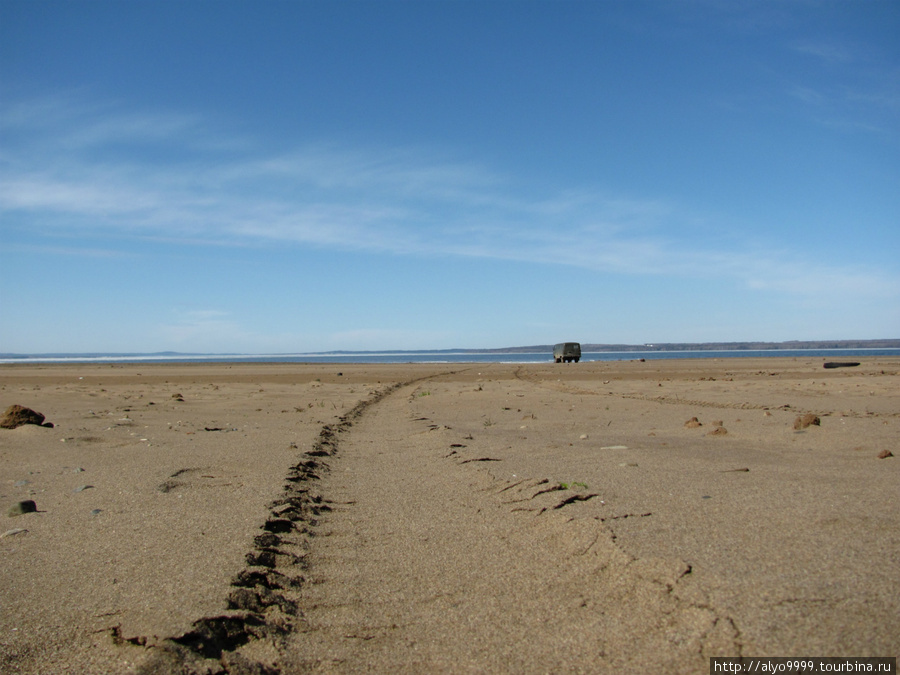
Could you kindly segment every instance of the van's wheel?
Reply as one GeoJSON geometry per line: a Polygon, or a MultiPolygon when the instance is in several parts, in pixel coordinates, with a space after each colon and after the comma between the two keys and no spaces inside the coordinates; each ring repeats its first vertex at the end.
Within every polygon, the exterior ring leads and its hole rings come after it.
{"type": "Polygon", "coordinates": [[[578,363],[580,359],[579,358],[575,358],[574,361],[576,363],[578,363]]]}

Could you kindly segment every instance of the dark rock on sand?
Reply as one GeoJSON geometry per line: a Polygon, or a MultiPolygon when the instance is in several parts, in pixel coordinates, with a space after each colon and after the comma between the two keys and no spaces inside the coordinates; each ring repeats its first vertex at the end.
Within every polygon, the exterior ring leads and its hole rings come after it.
{"type": "Polygon", "coordinates": [[[883,450],[876,456],[880,459],[883,459],[894,456],[892,452],[888,450],[883,450]]]}
{"type": "Polygon", "coordinates": [[[820,417],[810,413],[809,413],[796,417],[793,427],[796,430],[804,429],[812,425],[820,426],[820,417]]]}
{"type": "Polygon", "coordinates": [[[5,412],[0,422],[0,427],[8,429],[13,429],[25,425],[30,424],[52,428],[53,424],[44,422],[45,416],[40,413],[23,406],[15,404],[9,407],[5,412]]]}
{"type": "Polygon", "coordinates": [[[36,504],[33,500],[26,500],[16,503],[7,510],[7,516],[12,517],[37,511],[36,504]]]}

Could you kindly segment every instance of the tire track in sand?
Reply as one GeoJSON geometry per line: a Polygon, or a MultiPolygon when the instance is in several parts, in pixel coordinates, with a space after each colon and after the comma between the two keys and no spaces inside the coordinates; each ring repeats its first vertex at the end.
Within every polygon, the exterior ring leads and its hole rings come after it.
{"type": "Polygon", "coordinates": [[[340,459],[325,480],[332,510],[324,515],[307,559],[308,580],[300,600],[297,630],[287,639],[281,663],[285,673],[426,672],[613,672],[645,668],[688,673],[706,669],[710,654],[740,654],[739,635],[734,623],[711,608],[690,577],[690,568],[679,561],[637,560],[625,554],[599,519],[576,517],[581,504],[543,510],[537,515],[515,510],[482,459],[447,452],[450,447],[462,448],[466,443],[451,428],[414,415],[406,387],[372,407],[342,442],[340,459]]]}
{"type": "MultiPolygon", "coordinates": [[[[139,675],[182,673],[189,675],[247,674],[262,675],[280,673],[279,658],[287,638],[296,628],[301,590],[306,582],[307,555],[321,515],[331,510],[331,504],[317,489],[330,464],[338,449],[340,437],[347,432],[369,407],[396,391],[403,384],[394,384],[378,391],[359,403],[336,423],[323,425],[313,447],[288,472],[282,494],[269,505],[270,513],[246,558],[247,566],[232,581],[225,612],[196,620],[189,632],[164,639],[148,647],[149,655],[137,669],[139,675]]],[[[146,645],[147,638],[126,638],[113,633],[114,642],[146,645]]]]}
{"type": "Polygon", "coordinates": [[[357,405],[336,424],[324,425],[315,446],[290,470],[282,496],[275,500],[242,572],[233,580],[225,613],[196,621],[191,631],[153,645],[138,673],[260,674],[330,672],[609,672],[665,666],[667,672],[694,672],[706,666],[710,653],[740,653],[739,634],[733,623],[703,602],[702,593],[690,584],[690,567],[665,561],[635,560],[624,553],[598,519],[570,517],[578,505],[540,510],[538,517],[509,505],[507,496],[523,486],[499,486],[481,462],[446,451],[459,440],[450,428],[413,415],[407,395],[418,381],[389,386],[357,405]]]}

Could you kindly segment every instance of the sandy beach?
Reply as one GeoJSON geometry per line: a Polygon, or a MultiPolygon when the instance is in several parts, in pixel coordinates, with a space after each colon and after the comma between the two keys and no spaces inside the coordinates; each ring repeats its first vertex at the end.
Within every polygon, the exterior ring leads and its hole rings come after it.
{"type": "Polygon", "coordinates": [[[12,673],[355,673],[359,672],[598,673],[630,672],[705,673],[711,656],[899,656],[900,648],[900,359],[866,356],[857,367],[824,369],[822,359],[784,357],[767,359],[669,360],[551,364],[254,364],[0,365],[0,412],[15,403],[42,413],[48,425],[0,429],[0,671],[12,673]],[[14,516],[8,509],[32,500],[37,510],[14,516]]]}

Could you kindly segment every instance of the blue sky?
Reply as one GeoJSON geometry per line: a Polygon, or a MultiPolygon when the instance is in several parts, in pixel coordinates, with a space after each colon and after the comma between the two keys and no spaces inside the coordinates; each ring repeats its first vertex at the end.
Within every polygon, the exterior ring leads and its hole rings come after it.
{"type": "Polygon", "coordinates": [[[292,353],[307,351],[501,347],[562,341],[623,343],[900,337],[900,4],[893,0],[738,2],[728,0],[600,1],[159,2],[0,0],[0,352],[158,351],[292,353]]]}

